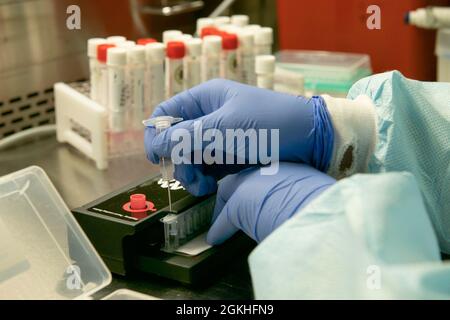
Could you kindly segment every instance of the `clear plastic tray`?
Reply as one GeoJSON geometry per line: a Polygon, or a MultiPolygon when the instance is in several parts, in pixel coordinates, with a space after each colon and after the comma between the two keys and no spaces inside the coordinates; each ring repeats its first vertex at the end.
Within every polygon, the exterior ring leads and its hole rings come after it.
{"type": "Polygon", "coordinates": [[[72,215],[45,173],[41,168],[33,166],[0,178],[0,299],[85,299],[111,282],[111,274],[72,215]]]}
{"type": "Polygon", "coordinates": [[[345,94],[356,81],[372,73],[371,67],[370,58],[367,54],[345,53],[321,51],[299,50],[284,50],[276,53],[277,67],[301,73],[305,79],[305,89],[320,93],[324,92],[331,93],[336,92],[345,94]]]}
{"type": "Polygon", "coordinates": [[[143,294],[131,290],[125,289],[120,289],[103,298],[102,300],[159,300],[161,299],[157,298],[143,294]]]}

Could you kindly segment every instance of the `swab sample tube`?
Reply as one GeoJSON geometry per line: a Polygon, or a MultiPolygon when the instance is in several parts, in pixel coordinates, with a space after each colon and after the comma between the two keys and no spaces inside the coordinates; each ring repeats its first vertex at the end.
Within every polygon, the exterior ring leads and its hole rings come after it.
{"type": "Polygon", "coordinates": [[[171,41],[176,40],[176,38],[181,36],[184,34],[179,30],[167,30],[162,33],[162,39],[164,44],[166,45],[171,41]]]}
{"type": "Polygon", "coordinates": [[[211,18],[198,18],[196,22],[196,33],[197,37],[200,37],[201,35],[202,29],[205,27],[213,27],[215,24],[215,20],[211,18]]]}
{"type": "Polygon", "coordinates": [[[166,94],[166,100],[173,96],[183,91],[184,89],[183,60],[186,52],[184,43],[180,41],[170,41],[167,43],[166,56],[166,72],[165,76],[166,94]]]}
{"type": "Polygon", "coordinates": [[[108,52],[107,62],[108,66],[108,95],[109,127],[112,132],[121,132],[125,130],[126,108],[126,100],[125,102],[126,88],[125,82],[126,76],[127,52],[124,48],[110,48],[108,52]]]}
{"type": "Polygon", "coordinates": [[[133,41],[129,40],[125,41],[124,41],[116,44],[117,47],[119,47],[127,49],[134,47],[137,44],[133,41]]]}
{"type": "Polygon", "coordinates": [[[222,38],[219,36],[210,35],[203,38],[202,55],[202,82],[212,79],[220,77],[220,57],[222,46],[222,38]]]}
{"type": "Polygon", "coordinates": [[[274,55],[261,55],[256,57],[255,67],[255,71],[257,76],[257,87],[267,89],[273,90],[274,86],[275,59],[274,55]]]}
{"type": "Polygon", "coordinates": [[[97,94],[97,102],[106,107],[108,99],[108,76],[107,63],[106,65],[107,59],[107,53],[109,49],[116,46],[112,44],[102,44],[97,47],[97,55],[99,74],[99,78],[97,94]]]}
{"type": "Polygon", "coordinates": [[[131,117],[131,127],[138,128],[141,124],[142,119],[149,115],[145,115],[145,99],[144,92],[146,63],[145,59],[145,47],[141,45],[136,45],[136,46],[127,50],[127,62],[129,75],[128,82],[130,86],[131,117]]]}
{"type": "Polygon", "coordinates": [[[240,64],[239,70],[240,72],[239,81],[251,85],[256,85],[255,68],[254,41],[254,36],[252,32],[244,30],[238,33],[239,46],[238,51],[238,60],[240,64]]]}
{"type": "Polygon", "coordinates": [[[161,80],[164,79],[164,68],[165,50],[165,45],[161,43],[153,43],[146,45],[146,56],[147,66],[146,81],[147,83],[146,88],[148,102],[147,105],[149,109],[147,113],[150,114],[152,113],[155,106],[164,101],[165,97],[165,83],[161,80]]]}
{"type": "Polygon", "coordinates": [[[259,29],[255,30],[255,40],[254,38],[255,44],[255,55],[271,55],[272,53],[273,37],[273,29],[269,27],[264,27],[259,29]]]}
{"type": "Polygon", "coordinates": [[[87,43],[88,48],[87,49],[87,54],[89,59],[90,79],[90,96],[92,100],[97,101],[99,83],[100,81],[100,71],[99,64],[97,58],[97,49],[98,45],[105,44],[107,43],[106,39],[100,38],[90,38],[87,43]]]}
{"type": "Polygon", "coordinates": [[[116,44],[127,41],[126,37],[122,36],[110,36],[105,39],[109,42],[107,43],[110,43],[116,44]]]}
{"type": "MultiPolygon", "coordinates": [[[[181,118],[177,118],[169,116],[161,116],[159,117],[151,118],[143,121],[143,124],[147,127],[154,127],[156,131],[156,134],[159,134],[171,127],[171,125],[184,120],[181,118]]],[[[161,176],[163,181],[167,181],[168,186],[167,188],[168,192],[169,206],[169,210],[172,211],[171,200],[170,185],[170,181],[174,179],[174,166],[171,159],[172,158],[160,157],[159,161],[160,167],[161,176]]]]}
{"type": "Polygon", "coordinates": [[[249,16],[247,15],[235,15],[231,16],[231,24],[239,27],[243,27],[249,24],[249,16]]]}
{"type": "Polygon", "coordinates": [[[236,34],[232,34],[224,33],[222,36],[222,49],[220,67],[220,71],[221,77],[235,81],[239,81],[239,69],[240,65],[238,59],[237,51],[238,47],[238,38],[236,34]]]}
{"type": "Polygon", "coordinates": [[[191,39],[185,42],[187,54],[184,60],[185,89],[188,89],[197,85],[201,83],[201,64],[202,44],[202,40],[197,38],[191,39]]]}
{"type": "Polygon", "coordinates": [[[177,215],[173,214],[170,214],[161,219],[161,220],[164,224],[165,244],[164,249],[169,252],[175,251],[179,246],[179,239],[178,226],[177,215]]]}

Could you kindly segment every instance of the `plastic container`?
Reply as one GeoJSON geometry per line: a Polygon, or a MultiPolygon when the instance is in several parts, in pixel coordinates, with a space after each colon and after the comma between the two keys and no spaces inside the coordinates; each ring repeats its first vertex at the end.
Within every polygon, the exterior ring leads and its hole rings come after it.
{"type": "Polygon", "coordinates": [[[0,178],[0,299],[47,299],[51,300],[60,299],[90,299],[91,295],[110,284],[112,277],[109,271],[43,170],[35,165],[0,178]]]}
{"type": "Polygon", "coordinates": [[[166,93],[166,100],[177,94],[183,91],[185,86],[184,82],[183,65],[183,61],[186,54],[186,48],[184,43],[180,41],[170,41],[167,43],[166,58],[166,71],[165,79],[166,93]]]}
{"type": "Polygon", "coordinates": [[[202,81],[207,81],[216,78],[220,78],[220,59],[222,47],[222,39],[220,36],[211,35],[203,37],[202,58],[202,81]]]}
{"type": "Polygon", "coordinates": [[[257,87],[265,89],[274,90],[274,83],[275,61],[275,57],[272,55],[260,55],[256,57],[255,64],[255,71],[257,78],[257,87]]]}
{"type": "Polygon", "coordinates": [[[147,100],[148,100],[147,106],[150,106],[150,115],[153,110],[155,106],[162,102],[165,98],[165,82],[160,80],[164,78],[164,69],[165,51],[166,49],[164,43],[154,43],[146,45],[146,60],[147,64],[146,81],[146,92],[148,92],[147,100]]]}
{"type": "Polygon", "coordinates": [[[371,67],[370,56],[363,54],[359,54],[319,51],[297,50],[286,50],[276,53],[277,62],[277,66],[284,69],[300,73],[304,76],[305,82],[305,90],[311,94],[326,93],[345,96],[353,84],[358,80],[371,74],[372,72],[371,67]]]}
{"type": "Polygon", "coordinates": [[[226,33],[222,35],[222,48],[220,66],[220,73],[223,78],[235,81],[239,81],[240,77],[240,72],[239,68],[240,64],[238,60],[239,57],[237,53],[238,51],[238,38],[236,34],[226,33]]]}
{"type": "Polygon", "coordinates": [[[450,29],[439,29],[437,35],[436,44],[436,48],[435,52],[438,60],[437,65],[437,81],[444,82],[450,82],[450,29]]]}
{"type": "Polygon", "coordinates": [[[202,40],[195,38],[196,39],[191,39],[185,42],[187,53],[184,63],[185,89],[188,89],[197,85],[201,83],[201,64],[202,44],[202,40]]]}

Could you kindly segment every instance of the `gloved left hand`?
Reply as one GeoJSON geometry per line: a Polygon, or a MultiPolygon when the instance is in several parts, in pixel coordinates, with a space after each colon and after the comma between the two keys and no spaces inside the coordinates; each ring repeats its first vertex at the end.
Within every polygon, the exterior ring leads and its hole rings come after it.
{"type": "Polygon", "coordinates": [[[261,175],[257,168],[250,168],[233,175],[229,175],[220,181],[218,189],[212,227],[210,229],[207,236],[207,242],[212,245],[217,245],[222,243],[240,229],[259,243],[285,221],[295,214],[334,183],[335,179],[305,164],[281,162],[277,175],[261,175]]]}

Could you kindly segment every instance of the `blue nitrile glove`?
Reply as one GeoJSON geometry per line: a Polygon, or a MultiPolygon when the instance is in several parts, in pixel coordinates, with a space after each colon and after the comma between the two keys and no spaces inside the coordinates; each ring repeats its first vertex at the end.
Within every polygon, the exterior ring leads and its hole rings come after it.
{"type": "Polygon", "coordinates": [[[229,175],[220,181],[217,194],[212,226],[207,234],[207,243],[214,245],[221,244],[239,230],[243,231],[250,237],[258,242],[260,242],[279,226],[295,214],[334,183],[335,179],[305,164],[281,162],[278,173],[271,176],[262,174],[255,168],[250,168],[233,175],[229,175]]]}
{"type": "MultiPolygon", "coordinates": [[[[192,140],[188,154],[183,154],[183,158],[193,160],[193,155],[201,153],[212,142],[206,141],[196,146],[194,141],[194,121],[196,126],[201,123],[201,137],[209,129],[219,129],[225,140],[226,134],[226,129],[255,129],[259,138],[260,129],[267,129],[269,138],[265,139],[270,142],[270,129],[279,129],[279,160],[306,163],[322,171],[327,170],[331,158],[333,145],[333,128],[324,100],[320,97],[307,98],[285,94],[258,88],[223,79],[215,79],[183,92],[160,104],[153,113],[152,117],[168,115],[175,117],[180,117],[185,120],[156,136],[154,128],[147,128],[145,134],[145,145],[148,159],[154,163],[158,163],[161,156],[170,157],[172,149],[180,142],[171,140],[172,135],[176,129],[186,129],[190,134],[192,140]]],[[[186,164],[175,165],[175,178],[181,182],[190,193],[199,196],[214,192],[217,187],[217,180],[229,173],[235,173],[249,166],[235,165],[207,165],[203,163],[186,164]]],[[[226,154],[236,156],[236,150],[226,150],[226,143],[214,141],[214,154],[221,152],[225,162],[226,154]]],[[[246,138],[245,146],[248,151],[248,142],[246,138]]],[[[257,159],[261,164],[258,150],[257,159]]],[[[248,165],[248,154],[246,154],[246,162],[248,165]]],[[[268,154],[273,154],[271,149],[268,154]]]]}

